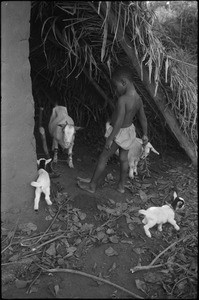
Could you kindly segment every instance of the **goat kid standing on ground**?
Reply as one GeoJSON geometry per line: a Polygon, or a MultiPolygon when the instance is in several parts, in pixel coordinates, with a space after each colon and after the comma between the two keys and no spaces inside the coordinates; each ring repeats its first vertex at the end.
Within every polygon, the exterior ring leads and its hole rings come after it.
{"type": "Polygon", "coordinates": [[[45,195],[45,199],[48,205],[52,205],[52,203],[50,199],[50,178],[48,172],[44,169],[46,169],[46,165],[53,159],[49,159],[47,160],[43,158],[37,160],[38,166],[38,173],[39,177],[38,177],[37,181],[35,181],[31,182],[31,186],[36,187],[35,193],[34,206],[34,210],[37,211],[38,211],[39,207],[40,197],[41,197],[41,193],[44,193],[45,195]]]}
{"type": "Polygon", "coordinates": [[[173,193],[173,198],[171,204],[167,204],[162,206],[163,207],[151,207],[146,210],[143,209],[139,210],[139,213],[145,215],[144,220],[143,218],[142,223],[145,224],[144,229],[144,230],[147,236],[151,238],[151,234],[149,230],[151,228],[157,224],[158,224],[158,230],[162,232],[162,225],[168,222],[173,225],[176,230],[179,230],[180,228],[174,219],[175,217],[175,211],[179,210],[184,208],[184,204],[185,202],[183,198],[179,197],[178,197],[176,192],[173,193]]]}

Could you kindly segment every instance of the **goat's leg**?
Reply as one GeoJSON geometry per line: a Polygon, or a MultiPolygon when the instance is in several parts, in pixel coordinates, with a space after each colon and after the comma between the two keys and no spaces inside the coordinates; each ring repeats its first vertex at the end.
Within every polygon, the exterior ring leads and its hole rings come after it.
{"type": "Polygon", "coordinates": [[[52,150],[54,151],[53,162],[56,163],[57,163],[58,159],[58,143],[54,138],[53,141],[52,150]]]}
{"type": "Polygon", "coordinates": [[[48,205],[52,205],[52,203],[50,199],[50,187],[48,187],[47,189],[46,187],[44,194],[45,192],[45,199],[48,205]]]}
{"type": "Polygon", "coordinates": [[[161,231],[162,231],[162,223],[158,225],[158,230],[161,231]]]}
{"type": "Polygon", "coordinates": [[[73,156],[72,158],[73,154],[73,149],[74,143],[72,143],[72,144],[68,150],[68,164],[70,168],[74,168],[73,161],[73,156]]]}
{"type": "Polygon", "coordinates": [[[129,171],[129,177],[130,179],[134,179],[134,166],[131,165],[129,171]]]}
{"type": "Polygon", "coordinates": [[[147,223],[144,227],[144,230],[147,236],[151,238],[151,234],[149,230],[149,228],[151,228],[157,223],[154,221],[152,222],[147,223]]]}
{"type": "Polygon", "coordinates": [[[181,228],[179,227],[174,219],[171,219],[167,221],[171,224],[172,224],[177,231],[181,228]]]}
{"type": "Polygon", "coordinates": [[[39,187],[37,187],[35,191],[34,207],[34,210],[37,211],[38,211],[39,207],[40,198],[41,194],[41,188],[39,187]]]}
{"type": "Polygon", "coordinates": [[[134,174],[137,175],[138,175],[137,167],[139,159],[138,161],[137,159],[134,163],[134,174]]]}

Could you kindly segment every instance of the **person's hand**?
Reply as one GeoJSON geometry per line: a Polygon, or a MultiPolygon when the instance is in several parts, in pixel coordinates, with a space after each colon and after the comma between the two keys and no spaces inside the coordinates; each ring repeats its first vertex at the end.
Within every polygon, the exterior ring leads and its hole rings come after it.
{"type": "Polygon", "coordinates": [[[144,135],[142,136],[143,146],[146,146],[147,142],[148,144],[148,139],[147,135],[144,135]]]}
{"type": "Polygon", "coordinates": [[[110,150],[111,146],[113,142],[112,139],[107,138],[105,145],[105,149],[108,150],[110,150]]]}

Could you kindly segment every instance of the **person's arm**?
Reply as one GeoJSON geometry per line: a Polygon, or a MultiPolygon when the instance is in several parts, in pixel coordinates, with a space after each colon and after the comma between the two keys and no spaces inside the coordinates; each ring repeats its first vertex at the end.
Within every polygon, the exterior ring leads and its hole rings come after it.
{"type": "Polygon", "coordinates": [[[143,134],[142,139],[144,144],[148,142],[147,129],[147,120],[144,110],[143,104],[142,104],[138,112],[138,118],[141,125],[143,134]]]}
{"type": "Polygon", "coordinates": [[[107,138],[105,148],[109,149],[110,148],[113,141],[115,137],[118,133],[123,123],[125,114],[125,103],[124,98],[123,100],[121,96],[118,100],[116,112],[116,119],[115,123],[113,127],[113,129],[109,137],[107,138]]]}

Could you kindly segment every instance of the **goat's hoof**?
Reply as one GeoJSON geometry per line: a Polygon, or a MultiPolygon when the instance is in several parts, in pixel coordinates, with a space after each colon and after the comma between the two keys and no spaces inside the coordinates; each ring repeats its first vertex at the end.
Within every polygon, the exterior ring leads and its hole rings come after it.
{"type": "Polygon", "coordinates": [[[69,167],[72,168],[74,168],[74,165],[69,163],[69,167]]]}
{"type": "Polygon", "coordinates": [[[151,234],[150,233],[146,233],[146,235],[150,238],[151,238],[151,234]]]}
{"type": "Polygon", "coordinates": [[[38,213],[38,209],[34,209],[35,212],[38,213]]]}

